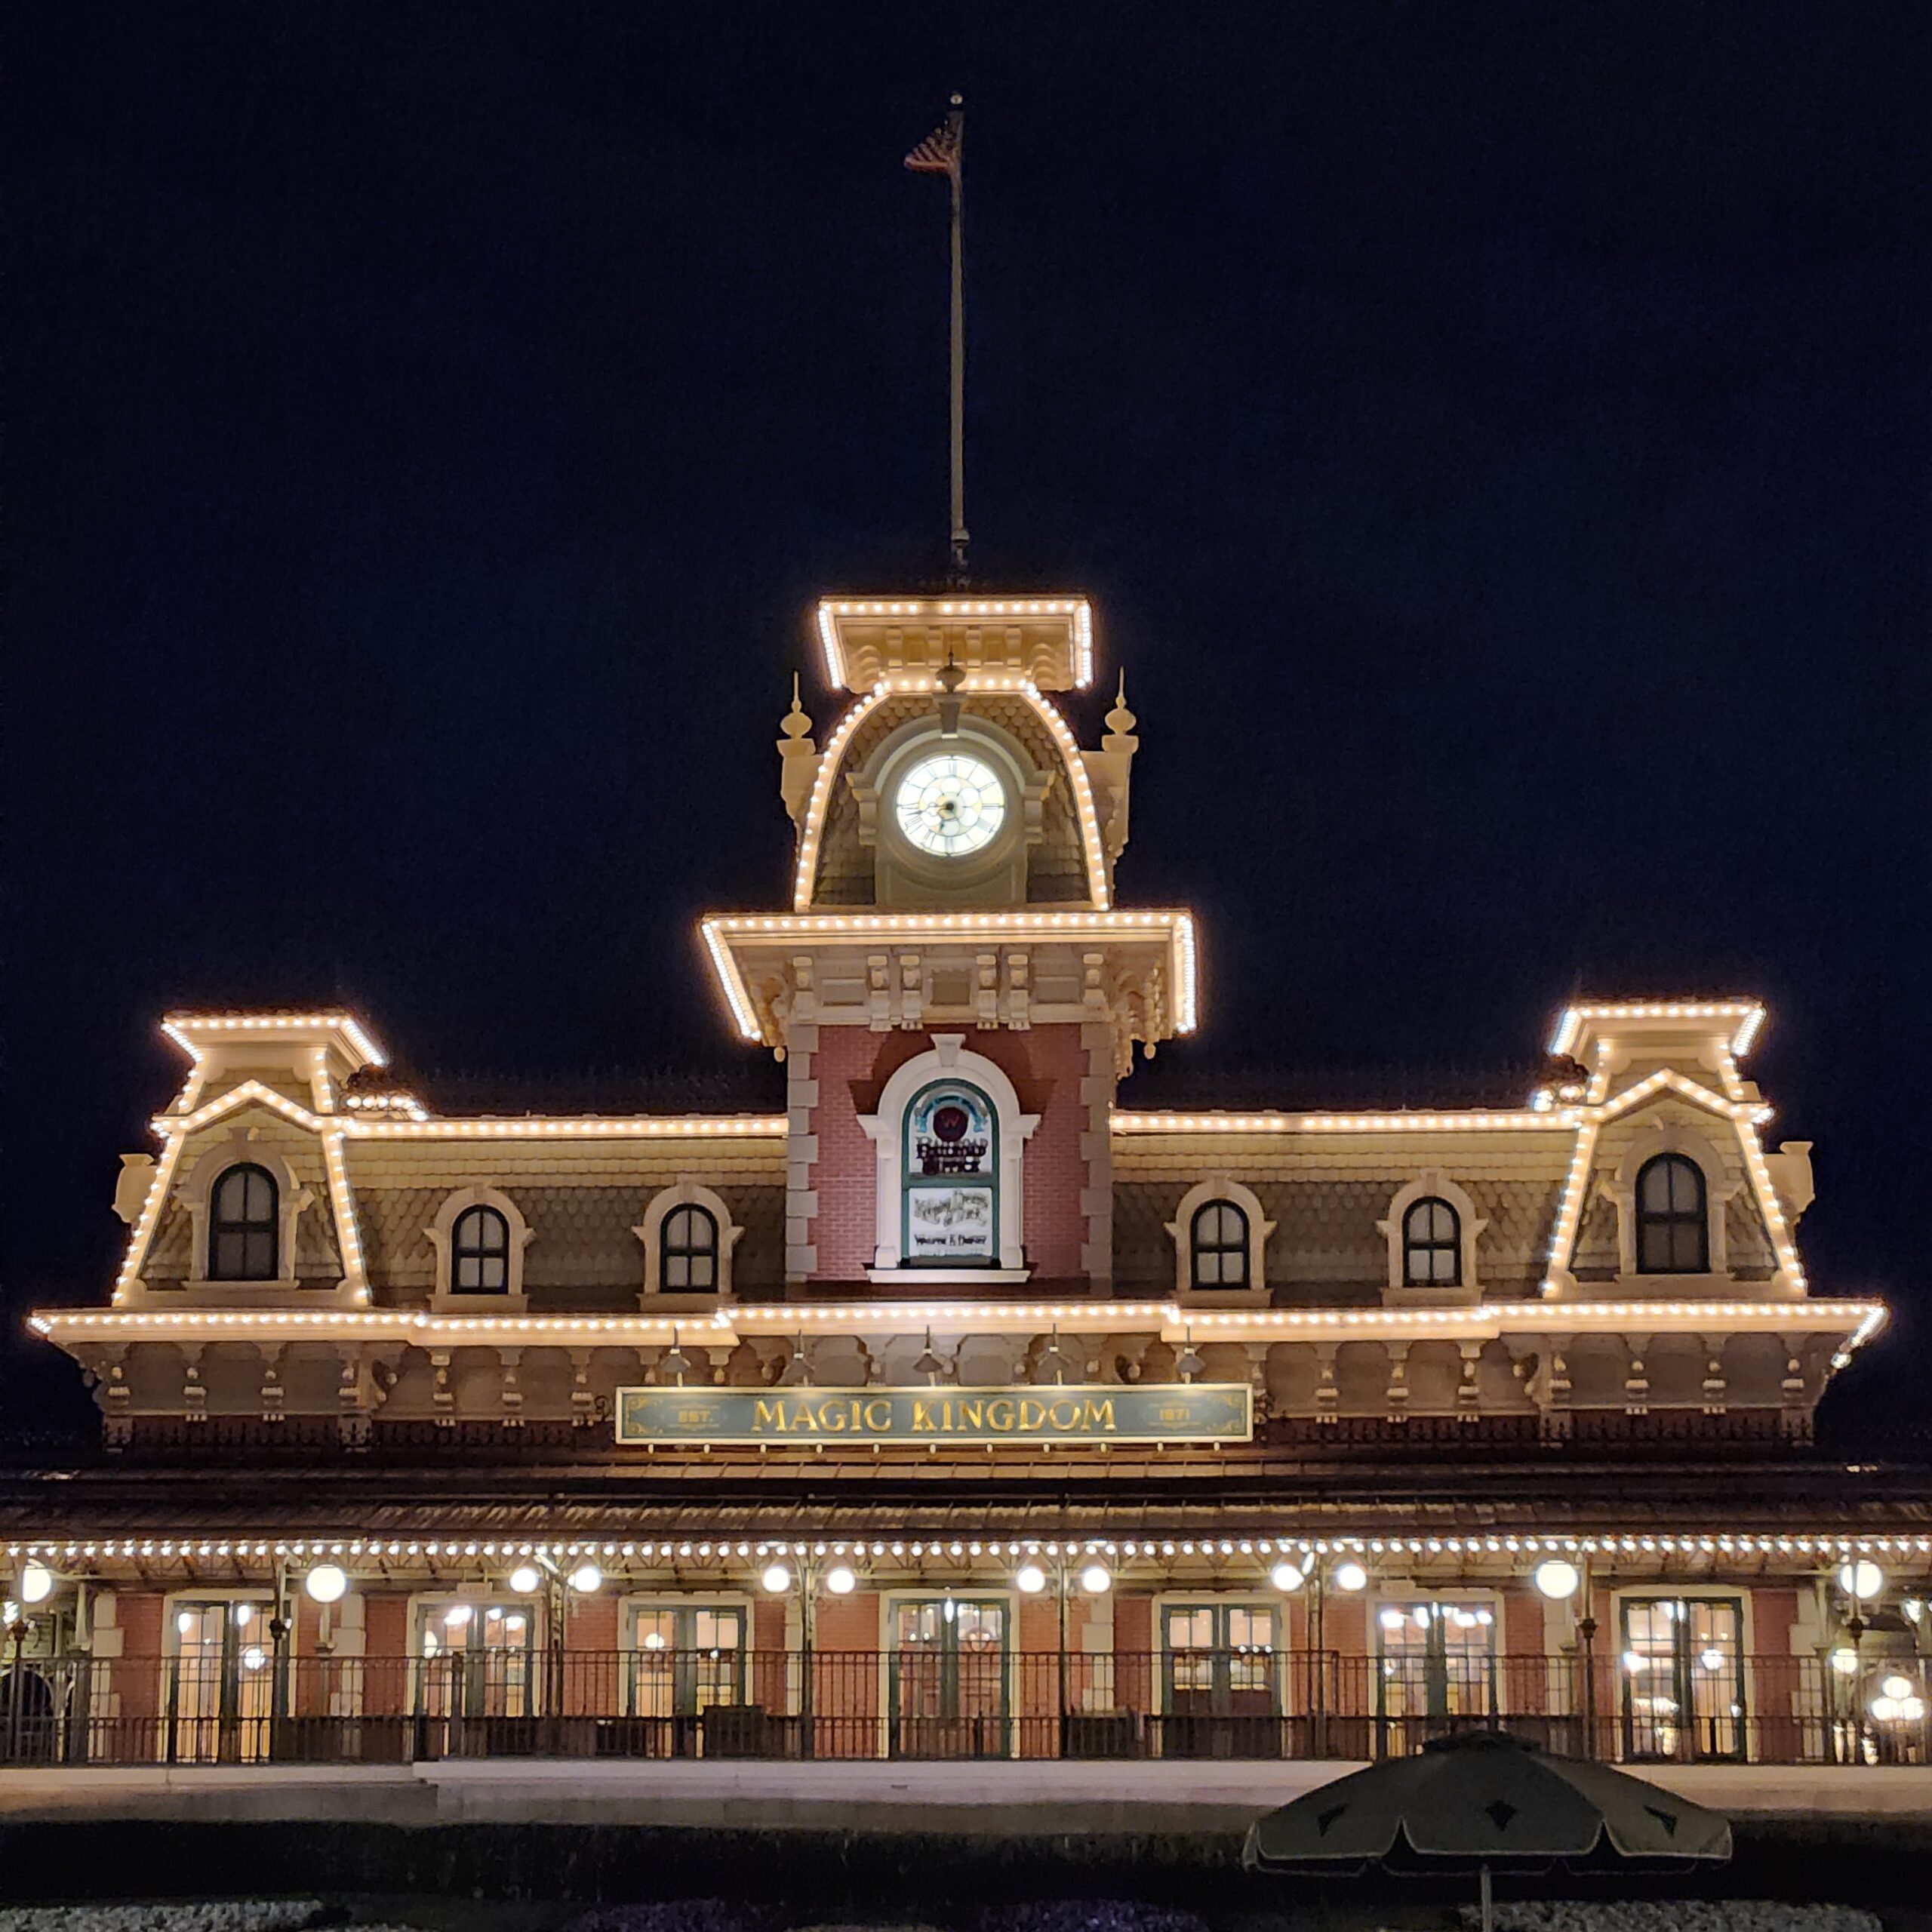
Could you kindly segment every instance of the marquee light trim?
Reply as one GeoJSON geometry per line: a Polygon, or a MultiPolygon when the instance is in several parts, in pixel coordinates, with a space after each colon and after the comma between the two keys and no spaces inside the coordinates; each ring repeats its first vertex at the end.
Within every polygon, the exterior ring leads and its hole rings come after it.
{"type": "Polygon", "coordinates": [[[965,1532],[934,1540],[835,1534],[820,1529],[789,1538],[709,1537],[666,1540],[473,1539],[457,1533],[427,1538],[369,1538],[348,1531],[291,1539],[176,1536],[26,1540],[5,1546],[8,1562],[267,1558],[302,1561],[405,1558],[460,1564],[532,1558],[563,1562],[577,1557],[649,1564],[855,1555],[921,1561],[1096,1555],[1151,1561],[1181,1556],[1390,1558],[1584,1555],[1607,1558],[1680,1555],[1790,1557],[1830,1563],[1857,1556],[1932,1557],[1932,1535],[1878,1535],[1816,1530],[1792,1534],[1638,1534],[1606,1529],[1572,1534],[1376,1537],[1350,1534],[1301,1537],[1271,1530],[1238,1530],[1222,1537],[1149,1534],[1128,1539],[1073,1532],[1056,1538],[1021,1538],[965,1532]]]}
{"type": "Polygon", "coordinates": [[[900,939],[935,943],[1047,943],[1088,939],[1160,940],[1168,945],[1174,984],[1174,1031],[1185,1035],[1198,1025],[1198,941],[1193,914],[1182,909],[1096,909],[1068,912],[1030,911],[965,913],[832,913],[804,911],[785,914],[708,915],[700,928],[735,1022],[748,1041],[763,1038],[756,1009],[729,943],[734,939],[829,941],[857,945],[900,939]]]}
{"type": "Polygon", "coordinates": [[[162,1022],[162,1031],[198,1065],[205,1056],[202,1036],[245,1032],[308,1032],[331,1030],[341,1034],[365,1066],[382,1068],[389,1063],[383,1049],[353,1014],[337,1008],[302,1013],[232,1011],[170,1013],[162,1022]]]}
{"type": "Polygon", "coordinates": [[[1750,1050],[1767,1017],[1764,1003],[1753,998],[1709,1001],[1583,1001],[1566,1007],[1560,1016],[1547,1050],[1553,1055],[1567,1054],[1586,1022],[1726,1020],[1738,1022],[1727,1040],[1728,1051],[1740,1059],[1750,1050]]]}
{"type": "Polygon", "coordinates": [[[838,617],[934,618],[1066,617],[1071,620],[1075,657],[1075,688],[1084,691],[1091,686],[1094,668],[1093,617],[1091,601],[1084,596],[983,598],[961,598],[874,599],[840,597],[821,598],[816,609],[816,623],[827,681],[834,688],[853,688],[835,620],[838,617]]]}

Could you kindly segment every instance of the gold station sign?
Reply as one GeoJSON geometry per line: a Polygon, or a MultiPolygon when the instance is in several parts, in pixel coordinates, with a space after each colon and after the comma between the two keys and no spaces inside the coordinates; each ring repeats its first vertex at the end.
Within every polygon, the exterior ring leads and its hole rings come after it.
{"type": "Polygon", "coordinates": [[[749,1389],[623,1387],[617,1390],[616,1439],[620,1446],[700,1444],[804,1446],[846,1444],[1002,1444],[1247,1441],[1253,1436],[1252,1390],[1246,1385],[1177,1384],[1141,1386],[1040,1385],[988,1388],[933,1386],[749,1389]]]}

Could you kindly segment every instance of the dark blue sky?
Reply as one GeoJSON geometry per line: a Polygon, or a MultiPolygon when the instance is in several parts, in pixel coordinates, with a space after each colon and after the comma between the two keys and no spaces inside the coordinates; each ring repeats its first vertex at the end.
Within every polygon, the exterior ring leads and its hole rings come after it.
{"type": "Polygon", "coordinates": [[[6,1287],[20,1302],[101,1296],[118,1242],[112,1177],[176,1074],[153,1023],[174,1002],[352,1001],[438,1098],[480,1073],[519,1098],[716,1069],[755,1093],[769,1078],[730,1038],[692,946],[699,910],[778,902],[789,850],[771,741],[797,666],[816,593],[912,584],[941,567],[945,528],[943,189],[898,166],[958,85],[969,101],[969,506],[981,583],[1087,589],[1143,726],[1124,896],[1195,904],[1206,922],[1207,1027],[1127,1090],[1143,1102],[1515,1096],[1555,1008],[1571,992],[1761,992],[1774,1013],[1755,1070],[1781,1110],[1771,1135],[1815,1139],[1820,1198],[1804,1230],[1820,1287],[1892,1297],[1908,1331],[1860,1369],[1838,1406],[1875,1427],[1913,1421],[1932,1341],[1912,1318],[1932,1198],[1920,1147],[1932,791],[1925,647],[1932,487],[1932,16],[1909,5],[1784,5],[752,8],[496,5],[41,8],[11,20],[6,433],[11,638],[6,1287]]]}

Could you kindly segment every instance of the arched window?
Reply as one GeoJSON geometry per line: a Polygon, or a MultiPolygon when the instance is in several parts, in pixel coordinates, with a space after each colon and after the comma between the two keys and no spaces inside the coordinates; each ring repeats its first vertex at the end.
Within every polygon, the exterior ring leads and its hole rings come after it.
{"type": "Polygon", "coordinates": [[[1249,1284],[1249,1225],[1246,1213],[1232,1200],[1213,1200],[1201,1204],[1194,1213],[1190,1226],[1191,1285],[1196,1289],[1228,1288],[1245,1289],[1249,1284]]]}
{"type": "Polygon", "coordinates": [[[995,1111],[986,1094],[965,1081],[948,1079],[927,1086],[915,1094],[905,1112],[902,1257],[906,1266],[998,1266],[1000,1254],[998,1200],[998,1129],[995,1111]]]}
{"type": "Polygon", "coordinates": [[[486,1205],[472,1205],[459,1215],[451,1230],[450,1291],[463,1294],[508,1294],[509,1286],[510,1234],[507,1219],[499,1210],[486,1205]]]}
{"type": "Polygon", "coordinates": [[[1709,1254],[1706,1184],[1703,1172],[1695,1162],[1681,1154],[1666,1153],[1653,1157],[1640,1168],[1635,1184],[1638,1272],[1652,1274],[1687,1274],[1709,1272],[1709,1254]]]}
{"type": "Polygon", "coordinates": [[[1461,1281],[1461,1232],[1458,1213],[1448,1201],[1437,1196],[1426,1196],[1410,1204],[1403,1217],[1403,1281],[1405,1287],[1458,1286],[1461,1281]]]}
{"type": "Polygon", "coordinates": [[[209,1278],[223,1281],[262,1281],[277,1278],[278,1260],[278,1189],[274,1179],[265,1168],[253,1163],[242,1163],[229,1168],[217,1180],[212,1193],[209,1246],[209,1278]]]}
{"type": "Polygon", "coordinates": [[[666,1293],[706,1293],[715,1291],[718,1284],[719,1244],[718,1223],[709,1209],[702,1206],[685,1205],[674,1208],[663,1220],[660,1245],[660,1291],[666,1293]]]}

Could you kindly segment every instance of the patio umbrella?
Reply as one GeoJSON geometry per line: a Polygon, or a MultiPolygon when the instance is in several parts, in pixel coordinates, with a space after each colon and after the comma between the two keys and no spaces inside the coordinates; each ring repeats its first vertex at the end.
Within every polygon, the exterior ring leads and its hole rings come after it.
{"type": "Polygon", "coordinates": [[[1250,1870],[1360,1872],[1372,1865],[1405,1872],[1475,1871],[1479,1875],[1484,1932],[1491,1927],[1491,1871],[1543,1870],[1555,1866],[1663,1870],[1698,1861],[1728,1860],[1733,1844],[1728,1820],[1657,1786],[1597,1763],[1557,1756],[1500,1731],[1478,1730],[1429,1741],[1419,1755],[1386,1761],[1318,1788],[1261,1818],[1247,1832],[1242,1863],[1250,1870]]]}

